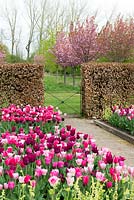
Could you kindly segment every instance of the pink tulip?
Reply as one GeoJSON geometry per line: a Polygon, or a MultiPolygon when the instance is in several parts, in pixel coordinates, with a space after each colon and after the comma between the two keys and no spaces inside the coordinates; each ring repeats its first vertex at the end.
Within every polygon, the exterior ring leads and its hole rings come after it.
{"type": "Polygon", "coordinates": [[[82,160],[82,164],[81,162],[83,168],[84,167],[87,165],[87,159],[82,160]]]}
{"type": "Polygon", "coordinates": [[[83,185],[87,185],[89,182],[89,176],[84,176],[82,177],[83,185]]]}
{"type": "Polygon", "coordinates": [[[76,172],[76,169],[74,168],[70,168],[66,170],[68,171],[67,176],[75,176],[76,172]]]}
{"type": "Polygon", "coordinates": [[[106,186],[107,188],[111,188],[112,186],[112,182],[106,182],[106,186]]]}
{"type": "Polygon", "coordinates": [[[100,160],[98,163],[99,167],[104,170],[106,167],[106,166],[105,162],[100,160]]]}
{"type": "Polygon", "coordinates": [[[0,176],[2,176],[3,172],[3,166],[0,166],[0,176]]]}
{"type": "Polygon", "coordinates": [[[63,168],[64,166],[64,162],[62,161],[58,161],[57,166],[59,168],[63,168]]]}
{"type": "Polygon", "coordinates": [[[42,176],[43,174],[45,176],[47,174],[48,170],[46,169],[41,169],[42,176]]]}
{"type": "Polygon", "coordinates": [[[46,157],[45,160],[46,165],[50,165],[50,164],[52,160],[50,157],[46,157]]]}
{"type": "Polygon", "coordinates": [[[12,174],[14,179],[18,179],[19,178],[19,174],[17,172],[12,174]]]}
{"type": "Polygon", "coordinates": [[[6,183],[4,183],[4,189],[8,189],[8,184],[6,183]]]}
{"type": "Polygon", "coordinates": [[[31,176],[30,175],[26,175],[24,178],[24,183],[26,183],[26,184],[30,182],[31,176]]]}
{"type": "Polygon", "coordinates": [[[3,188],[3,185],[1,183],[0,185],[0,190],[4,189],[3,188]]]}
{"type": "Polygon", "coordinates": [[[66,156],[66,160],[69,161],[73,159],[73,155],[71,154],[67,154],[66,156]]]}
{"type": "Polygon", "coordinates": [[[59,170],[58,169],[54,169],[50,172],[50,176],[58,176],[59,174],[59,170]]]}
{"type": "Polygon", "coordinates": [[[77,167],[75,169],[75,174],[77,178],[82,176],[82,173],[81,168],[77,167]]]}
{"type": "Polygon", "coordinates": [[[36,165],[41,166],[41,160],[36,160],[36,165]]]}
{"type": "Polygon", "coordinates": [[[48,181],[52,187],[53,187],[57,185],[59,181],[59,178],[56,176],[51,176],[48,180],[48,181]]]}
{"type": "Polygon", "coordinates": [[[58,164],[58,162],[53,162],[52,165],[55,169],[56,168],[58,164]]]}
{"type": "Polygon", "coordinates": [[[8,188],[12,190],[13,188],[14,190],[15,185],[16,184],[12,181],[9,181],[8,184],[8,188]]]}
{"type": "Polygon", "coordinates": [[[37,182],[35,180],[31,180],[30,183],[30,184],[34,189],[36,186],[37,182]]]}
{"type": "Polygon", "coordinates": [[[79,165],[81,165],[83,160],[81,159],[77,159],[76,161],[77,165],[81,166],[79,165]]]}
{"type": "Polygon", "coordinates": [[[26,177],[23,176],[19,176],[19,183],[24,183],[24,178],[26,177]]]}
{"type": "Polygon", "coordinates": [[[67,177],[66,176],[67,185],[70,186],[68,187],[73,186],[74,182],[74,177],[69,177],[71,176],[67,177]]]}
{"type": "Polygon", "coordinates": [[[105,178],[104,174],[100,172],[96,172],[96,176],[97,180],[102,181],[100,182],[104,182],[106,178],[105,178]]]}
{"type": "Polygon", "coordinates": [[[35,169],[35,176],[39,177],[42,176],[42,171],[41,167],[39,167],[35,169]]]}

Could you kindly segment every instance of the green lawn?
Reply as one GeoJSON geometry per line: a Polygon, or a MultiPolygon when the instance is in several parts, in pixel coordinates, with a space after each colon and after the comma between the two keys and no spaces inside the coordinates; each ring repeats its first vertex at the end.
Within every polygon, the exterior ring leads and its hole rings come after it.
{"type": "Polygon", "coordinates": [[[62,112],[63,113],[80,115],[80,77],[77,77],[76,81],[76,85],[74,88],[72,85],[72,79],[71,77],[67,77],[67,83],[65,86],[63,82],[63,77],[59,76],[61,77],[50,76],[49,74],[49,76],[45,76],[44,80],[45,88],[45,106],[49,105],[53,105],[54,107],[58,107],[62,112]]]}
{"type": "Polygon", "coordinates": [[[64,85],[64,77],[62,76],[58,76],[58,77],[51,75],[46,74],[44,78],[44,83],[46,92],[47,91],[62,91],[60,92],[69,91],[67,92],[78,91],[79,93],[80,89],[81,79],[80,77],[76,77],[75,79],[76,85],[75,83],[75,87],[73,87],[72,78],[73,77],[67,76],[67,83],[68,84],[64,85]]]}

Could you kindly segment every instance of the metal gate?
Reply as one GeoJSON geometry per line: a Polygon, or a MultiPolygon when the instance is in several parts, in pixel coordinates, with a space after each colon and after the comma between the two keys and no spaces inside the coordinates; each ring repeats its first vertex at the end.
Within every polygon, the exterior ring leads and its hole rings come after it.
{"type": "Polygon", "coordinates": [[[64,76],[60,76],[60,80],[59,82],[56,76],[48,75],[49,74],[45,75],[45,80],[48,79],[45,82],[44,89],[45,87],[45,105],[52,105],[56,108],[60,110],[63,114],[66,113],[67,115],[80,116],[81,114],[81,92],[80,88],[81,82],[81,78],[79,77],[75,77],[79,79],[77,79],[75,87],[73,87],[71,81],[71,77],[69,76],[66,84],[65,86],[63,82],[64,81],[60,82],[63,77],[64,76]],[[55,84],[55,86],[53,85],[50,84],[55,84]],[[51,79],[53,79],[52,81],[51,83],[51,79]]]}

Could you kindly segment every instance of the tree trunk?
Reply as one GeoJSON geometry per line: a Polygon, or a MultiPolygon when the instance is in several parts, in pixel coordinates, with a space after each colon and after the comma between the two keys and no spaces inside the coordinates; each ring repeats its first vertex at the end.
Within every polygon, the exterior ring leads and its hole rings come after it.
{"type": "Polygon", "coordinates": [[[30,41],[26,47],[27,53],[27,61],[29,59],[30,55],[30,46],[31,44],[30,41]]]}
{"type": "Polygon", "coordinates": [[[76,72],[75,67],[72,67],[72,73],[73,83],[73,87],[75,87],[75,70],[76,72]]]}
{"type": "Polygon", "coordinates": [[[11,52],[12,56],[14,52],[14,43],[12,42],[11,52]]]}
{"type": "Polygon", "coordinates": [[[55,68],[57,68],[56,71],[56,82],[58,83],[59,74],[58,70],[58,66],[55,68]]]}
{"type": "Polygon", "coordinates": [[[64,67],[64,85],[66,85],[66,67],[64,67]]]}

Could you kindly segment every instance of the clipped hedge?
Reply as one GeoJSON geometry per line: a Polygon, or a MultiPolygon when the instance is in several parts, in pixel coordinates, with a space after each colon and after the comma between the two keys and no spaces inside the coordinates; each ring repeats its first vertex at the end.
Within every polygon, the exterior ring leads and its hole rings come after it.
{"type": "Polygon", "coordinates": [[[128,100],[130,96],[131,98],[134,94],[134,64],[126,63],[102,63],[88,62],[90,63],[83,64],[81,68],[82,74],[82,111],[83,115],[89,118],[95,117],[98,118],[102,118],[105,108],[111,106],[115,103],[121,104],[124,105],[128,100]]]}
{"type": "Polygon", "coordinates": [[[0,105],[4,105],[12,104],[21,105],[21,104],[25,105],[29,104],[33,106],[38,105],[43,105],[44,101],[44,95],[43,80],[44,70],[43,66],[39,65],[25,63],[17,64],[0,64],[0,105]]]}

